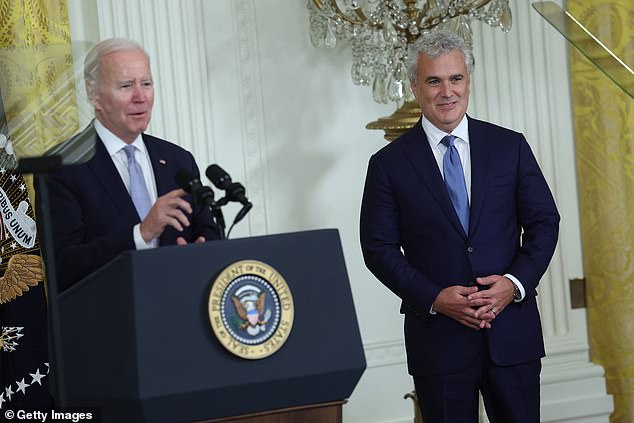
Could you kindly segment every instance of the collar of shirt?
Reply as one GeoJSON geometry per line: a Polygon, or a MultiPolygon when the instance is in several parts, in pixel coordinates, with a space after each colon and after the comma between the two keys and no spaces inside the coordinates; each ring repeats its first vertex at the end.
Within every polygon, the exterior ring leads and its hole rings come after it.
{"type": "MultiPolygon", "coordinates": [[[[440,144],[441,140],[449,134],[434,126],[424,115],[421,122],[423,129],[432,148],[432,149],[442,147],[442,153],[446,150],[445,146],[440,144]]],[[[469,145],[468,122],[466,114],[455,129],[450,134],[460,139],[466,144],[469,145]]]]}
{"type": "MultiPolygon", "coordinates": [[[[97,133],[111,157],[121,151],[127,144],[119,138],[96,119],[94,123],[96,133],[97,133]]],[[[137,150],[142,152],[143,155],[147,157],[148,153],[141,135],[139,135],[132,144],[137,150]]]]}

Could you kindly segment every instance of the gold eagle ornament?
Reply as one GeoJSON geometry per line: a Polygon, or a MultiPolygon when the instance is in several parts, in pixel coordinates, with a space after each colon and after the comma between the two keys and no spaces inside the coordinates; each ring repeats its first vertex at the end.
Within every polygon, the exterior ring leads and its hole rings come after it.
{"type": "Polygon", "coordinates": [[[41,256],[29,254],[15,254],[10,257],[5,273],[0,279],[0,304],[10,302],[30,289],[29,287],[35,286],[41,281],[43,281],[44,275],[41,256]]]}

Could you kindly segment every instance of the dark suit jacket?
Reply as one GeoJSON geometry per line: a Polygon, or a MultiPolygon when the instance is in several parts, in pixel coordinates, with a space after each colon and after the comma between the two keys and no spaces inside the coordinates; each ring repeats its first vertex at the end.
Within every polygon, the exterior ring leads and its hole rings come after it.
{"type": "MultiPolygon", "coordinates": [[[[94,157],[84,164],[66,166],[51,174],[49,180],[50,205],[54,248],[60,289],[64,289],[107,263],[126,250],[134,250],[133,226],[140,222],[136,209],[114,164],[101,140],[96,136],[96,148],[94,157]]],[[[179,187],[175,181],[175,173],[182,168],[198,177],[199,170],[191,153],[174,144],[143,133],[143,139],[148,151],[156,181],[157,193],[159,197],[179,187]]],[[[190,218],[190,224],[181,234],[169,225],[159,239],[159,245],[174,245],[178,236],[182,236],[190,243],[202,234],[207,240],[218,239],[218,233],[209,210],[203,207],[193,205],[193,214],[190,218]]],[[[189,195],[183,198],[193,204],[193,198],[189,195]]]]}
{"type": "Polygon", "coordinates": [[[370,158],[361,209],[360,231],[362,251],[367,266],[379,280],[403,300],[401,310],[405,315],[405,335],[409,372],[414,375],[428,375],[455,372],[472,363],[480,349],[483,335],[488,343],[492,360],[498,365],[511,365],[538,359],[544,355],[543,339],[536,301],[536,288],[551,259],[557,242],[559,216],[551,193],[526,140],[522,134],[485,122],[469,118],[472,181],[469,235],[465,234],[457,217],[420,121],[411,129],[370,158]],[[434,300],[443,288],[458,284],[467,286],[474,283],[476,277],[506,273],[514,274],[526,289],[526,298],[520,303],[512,302],[492,323],[492,328],[485,332],[470,329],[443,315],[429,313],[434,300]]]}

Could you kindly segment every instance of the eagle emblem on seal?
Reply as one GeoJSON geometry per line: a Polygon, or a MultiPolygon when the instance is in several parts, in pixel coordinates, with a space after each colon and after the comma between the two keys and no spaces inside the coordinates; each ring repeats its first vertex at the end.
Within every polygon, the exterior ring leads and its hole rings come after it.
{"type": "Polygon", "coordinates": [[[271,315],[271,311],[266,308],[266,292],[260,291],[257,287],[251,286],[246,286],[247,290],[239,290],[237,294],[234,294],[231,298],[237,314],[241,321],[239,328],[241,330],[246,330],[248,334],[254,336],[262,331],[266,331],[266,325],[271,315]]]}

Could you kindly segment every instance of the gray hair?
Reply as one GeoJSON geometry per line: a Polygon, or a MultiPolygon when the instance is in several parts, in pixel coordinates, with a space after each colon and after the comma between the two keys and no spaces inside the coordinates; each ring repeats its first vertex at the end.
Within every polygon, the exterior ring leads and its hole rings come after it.
{"type": "Polygon", "coordinates": [[[109,54],[122,51],[142,51],[149,60],[149,56],[141,46],[137,42],[123,38],[111,38],[102,41],[95,45],[87,54],[84,61],[84,76],[88,98],[93,99],[100,82],[100,64],[103,57],[109,54]]]}
{"type": "Polygon", "coordinates": [[[405,63],[410,81],[416,83],[418,64],[418,57],[423,52],[433,59],[457,49],[463,53],[467,72],[471,75],[474,69],[474,59],[471,49],[466,43],[462,37],[452,31],[435,31],[423,34],[410,46],[405,63]]]}

